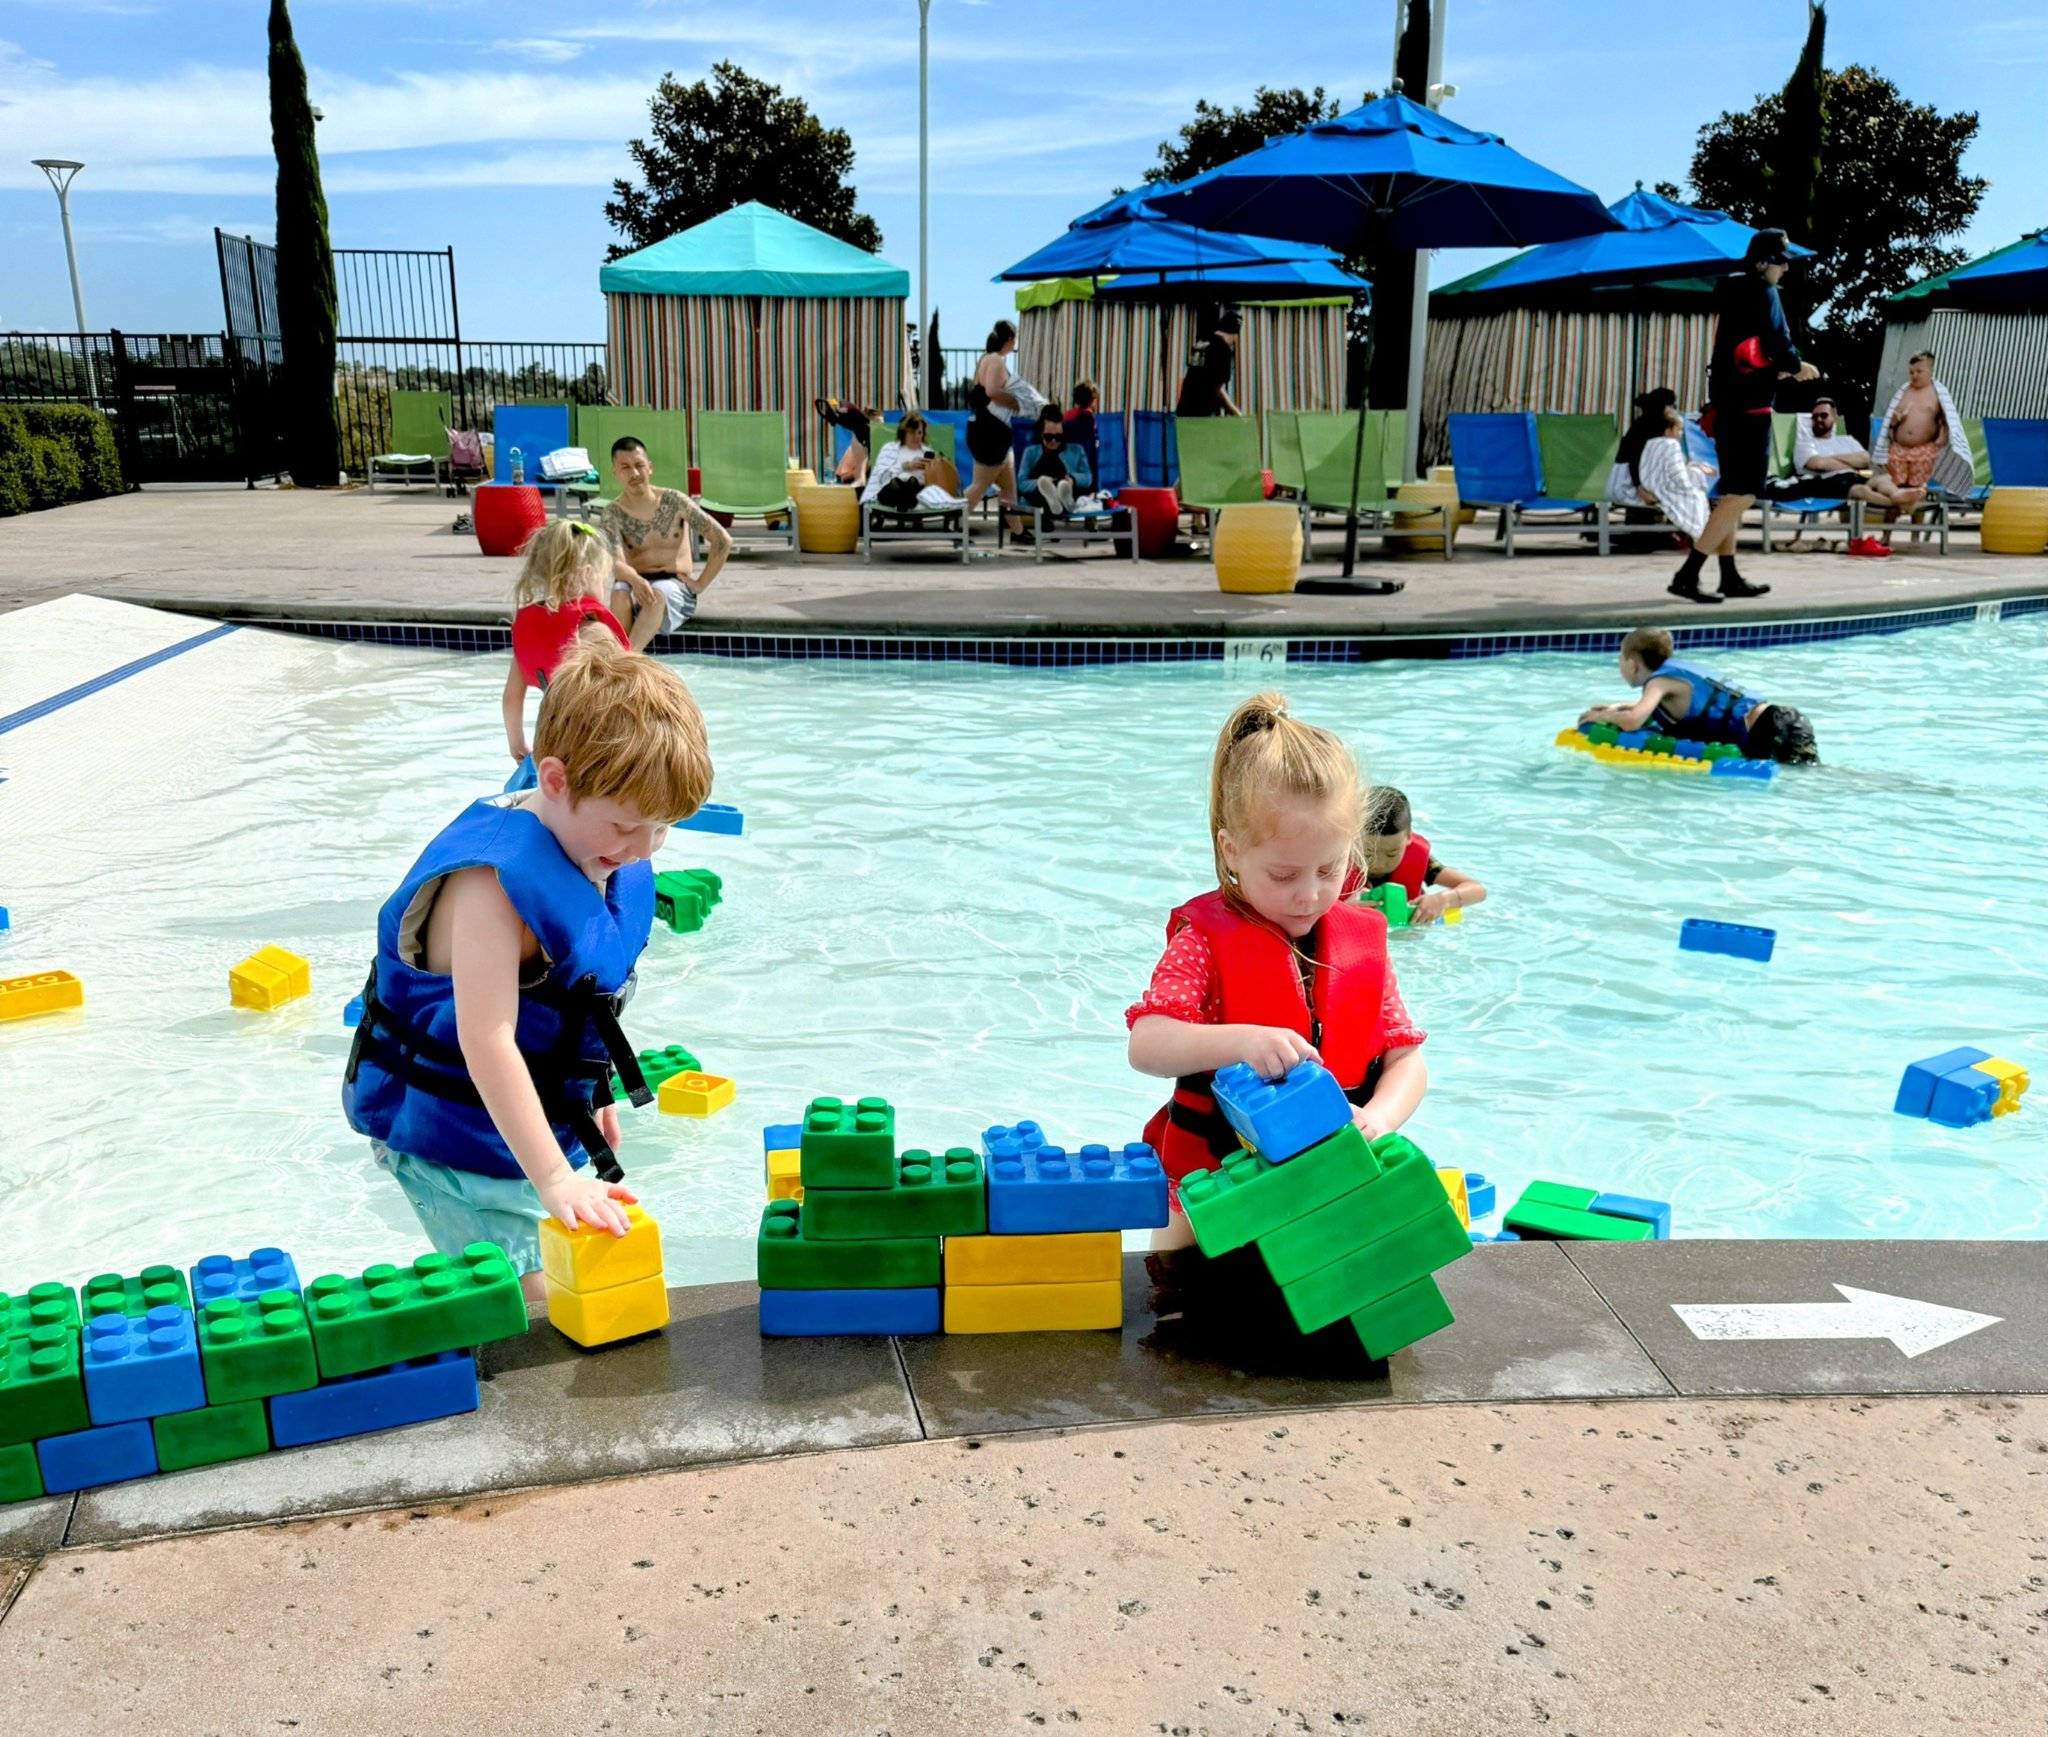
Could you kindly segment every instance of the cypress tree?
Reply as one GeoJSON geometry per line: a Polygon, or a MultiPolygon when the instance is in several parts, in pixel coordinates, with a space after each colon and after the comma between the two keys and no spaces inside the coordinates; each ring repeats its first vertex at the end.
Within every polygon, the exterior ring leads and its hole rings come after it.
{"type": "MultiPolygon", "coordinates": [[[[1823,61],[1827,14],[1819,0],[1809,0],[1809,30],[1800,56],[1781,94],[1780,122],[1773,160],[1764,167],[1769,185],[1770,216],[1794,242],[1819,249],[1823,246],[1820,204],[1823,186],[1823,158],[1826,142],[1826,75],[1823,61]]],[[[1802,322],[1813,312],[1807,273],[1794,273],[1795,281],[1783,287],[1789,314],[1802,322]]]]}
{"type": "Polygon", "coordinates": [[[268,30],[268,72],[273,146],[277,164],[276,229],[278,317],[283,356],[277,409],[286,464],[297,486],[334,486],[340,473],[340,437],[334,390],[338,296],[305,67],[293,36],[286,0],[271,0],[268,30]]]}

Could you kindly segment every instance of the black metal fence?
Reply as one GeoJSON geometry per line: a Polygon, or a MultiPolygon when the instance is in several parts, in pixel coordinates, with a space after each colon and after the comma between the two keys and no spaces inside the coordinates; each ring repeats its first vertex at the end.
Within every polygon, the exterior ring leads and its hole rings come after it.
{"type": "Polygon", "coordinates": [[[338,346],[337,377],[344,469],[352,476],[364,475],[369,457],[391,450],[393,392],[444,392],[449,394],[454,427],[489,432],[496,404],[543,402],[598,404],[608,399],[607,350],[605,344],[490,341],[414,340],[347,340],[338,346]]]}

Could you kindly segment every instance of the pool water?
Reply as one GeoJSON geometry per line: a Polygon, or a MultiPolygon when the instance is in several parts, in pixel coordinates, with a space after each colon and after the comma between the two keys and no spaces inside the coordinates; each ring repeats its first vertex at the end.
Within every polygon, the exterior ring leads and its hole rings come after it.
{"type": "MultiPolygon", "coordinates": [[[[2047,624],[2039,619],[1709,657],[1815,719],[1825,766],[1763,786],[1617,771],[1550,745],[1585,702],[1623,697],[1607,660],[1565,655],[1285,670],[1294,709],[1353,738],[1372,777],[1402,786],[1442,860],[1485,881],[1493,895],[1459,927],[1398,933],[1392,954],[1408,1006],[1429,1034],[1430,1093],[1408,1131],[1437,1162],[1489,1173],[1505,1201],[1533,1176],[1674,1200],[1681,1235],[2038,1237],[2048,1230],[2048,1097],[1994,1124],[1957,1132],[1890,1113],[1906,1061],[1969,1042],[2048,1074],[2047,624]],[[1678,952],[1678,924],[1695,915],[1776,928],[1769,965],[1678,952]]],[[[699,935],[654,933],[627,1026],[640,1045],[681,1042],[740,1085],[737,1105],[705,1121],[632,1114],[623,1160],[665,1230],[674,1280],[745,1274],[760,1203],[761,1130],[821,1092],[889,1096],[906,1145],[971,1143],[985,1124],[1032,1115],[1068,1142],[1133,1139],[1164,1090],[1126,1067],[1123,1010],[1147,981],[1168,908],[1206,882],[1205,776],[1215,729],[1258,677],[1219,664],[1070,670],[697,660],[681,666],[709,717],[720,799],[745,809],[743,838],[673,834],[657,866],[711,866],[727,896],[699,935]]],[[[85,1012],[0,1028],[1,1176],[12,1218],[0,1286],[276,1242],[320,1272],[422,1247],[411,1213],[339,1114],[343,1004],[362,982],[380,902],[436,827],[510,771],[497,722],[501,659],[330,644],[243,630],[0,740],[0,893],[18,927],[0,942],[0,976],[63,965],[86,980],[85,1012]],[[269,1016],[227,1007],[227,966],[267,941],[312,959],[313,997],[269,1016]]]]}

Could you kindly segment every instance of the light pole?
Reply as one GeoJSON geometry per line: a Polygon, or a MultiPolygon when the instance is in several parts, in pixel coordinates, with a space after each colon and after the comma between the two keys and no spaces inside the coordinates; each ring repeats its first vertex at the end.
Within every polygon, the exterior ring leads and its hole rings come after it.
{"type": "Polygon", "coordinates": [[[919,259],[918,286],[918,403],[921,408],[928,408],[927,383],[931,377],[931,359],[927,353],[930,339],[928,308],[928,248],[929,240],[928,177],[929,13],[931,0],[919,0],[920,21],[919,92],[919,259]]]}
{"type": "Polygon", "coordinates": [[[35,159],[32,164],[44,171],[58,197],[77,324],[81,339],[81,351],[90,400],[96,404],[98,395],[95,370],[89,343],[68,200],[68,187],[84,165],[78,161],[55,159],[35,159]]]}
{"type": "MultiPolygon", "coordinates": [[[[1419,249],[1414,256],[1414,275],[1407,360],[1402,477],[1409,481],[1417,478],[1422,414],[1422,395],[1426,358],[1430,258],[1427,252],[1419,249]]],[[[1446,0],[1433,0],[1429,41],[1428,80],[1422,99],[1430,110],[1440,109],[1444,100],[1457,94],[1456,87],[1442,82],[1443,44],[1445,28],[1446,0]]]]}

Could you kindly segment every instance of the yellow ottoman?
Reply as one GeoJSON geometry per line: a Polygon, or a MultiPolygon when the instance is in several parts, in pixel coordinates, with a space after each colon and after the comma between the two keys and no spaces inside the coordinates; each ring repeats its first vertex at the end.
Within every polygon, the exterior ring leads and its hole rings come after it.
{"type": "Polygon", "coordinates": [[[849,486],[806,484],[795,487],[794,496],[798,511],[799,541],[802,551],[814,553],[849,554],[857,548],[859,525],[859,490],[849,486]]]}
{"type": "MultiPolygon", "coordinates": [[[[1427,479],[1432,483],[1448,485],[1455,491],[1456,479],[1455,465],[1443,464],[1430,467],[1427,479]]],[[[1457,516],[1459,525],[1468,526],[1474,523],[1477,516],[1476,509],[1462,505],[1457,516]]]]}
{"type": "Polygon", "coordinates": [[[2037,555],[2048,549],[2048,489],[1994,486],[1985,504],[1980,530],[1981,546],[1986,553],[2037,555]]]}
{"type": "MultiPolygon", "coordinates": [[[[1450,520],[1452,541],[1454,547],[1456,526],[1461,521],[1457,515],[1458,499],[1455,483],[1438,482],[1434,477],[1429,482],[1403,482],[1396,487],[1393,498],[1403,501],[1412,500],[1445,510],[1450,520]]],[[[1390,554],[1426,554],[1440,557],[1445,553],[1442,537],[1403,537],[1386,539],[1386,552],[1390,554]]],[[[1401,524],[1414,524],[1422,515],[1399,514],[1401,524]]],[[[1440,525],[1446,521],[1440,515],[1436,521],[1440,525]]]]}
{"type": "Polygon", "coordinates": [[[1213,542],[1213,557],[1219,589],[1229,593],[1285,593],[1294,591],[1302,555],[1300,512],[1292,503],[1262,502],[1227,506],[1219,510],[1213,542]]]}

